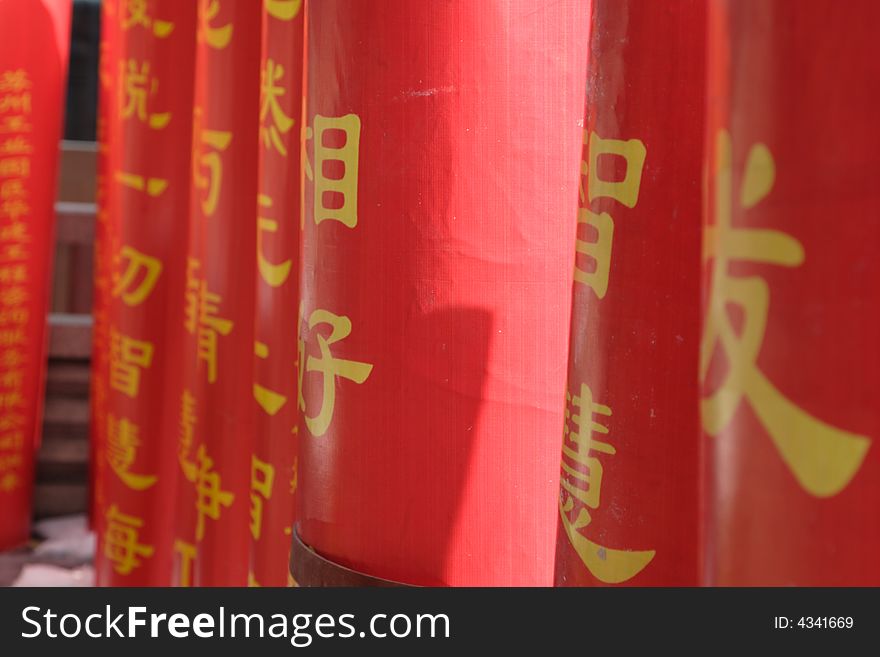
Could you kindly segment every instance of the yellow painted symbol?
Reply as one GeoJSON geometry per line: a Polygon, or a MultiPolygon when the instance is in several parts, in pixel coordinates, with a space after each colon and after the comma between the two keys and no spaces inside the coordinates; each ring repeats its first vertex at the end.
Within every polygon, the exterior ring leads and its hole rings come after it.
{"type": "Polygon", "coordinates": [[[616,454],[616,448],[609,443],[597,439],[594,434],[609,434],[609,429],[592,416],[612,417],[611,407],[594,402],[591,389],[583,383],[577,396],[567,393],[566,421],[564,427],[563,454],[560,499],[559,505],[562,524],[573,548],[592,575],[602,582],[613,584],[624,582],[632,578],[644,569],[655,556],[655,550],[630,550],[609,548],[587,538],[582,532],[592,521],[590,509],[597,509],[600,505],[601,488],[604,470],[601,460],[593,452],[612,456],[616,454]],[[570,515],[576,510],[577,514],[573,521],[570,515]]]}
{"type": "MultiPolygon", "coordinates": [[[[281,409],[287,401],[287,397],[255,382],[253,385],[253,394],[255,399],[262,409],[270,416],[275,416],[281,409]]],[[[255,354],[258,358],[267,359],[269,355],[269,347],[264,343],[256,341],[254,346],[255,354]]]]}
{"type": "Polygon", "coordinates": [[[359,151],[361,128],[360,117],[354,114],[350,114],[340,117],[328,117],[317,114],[314,118],[314,129],[307,128],[305,134],[306,141],[314,139],[315,167],[304,157],[305,178],[314,183],[314,220],[316,224],[326,220],[338,221],[350,228],[356,228],[358,218],[359,151]],[[324,137],[333,132],[340,132],[345,138],[343,146],[327,146],[324,137]],[[332,178],[325,174],[325,163],[338,163],[343,169],[342,177],[332,178]],[[339,199],[339,204],[331,204],[327,200],[335,195],[339,199]]]}
{"type": "Polygon", "coordinates": [[[212,22],[219,15],[221,8],[220,0],[200,0],[198,8],[198,15],[199,21],[197,33],[197,40],[201,43],[205,43],[211,47],[217,49],[223,49],[227,47],[231,41],[233,32],[233,27],[232,23],[219,27],[212,26],[212,22]]]}
{"type": "Polygon", "coordinates": [[[160,260],[142,253],[127,245],[122,247],[115,259],[119,265],[125,260],[126,266],[121,274],[118,270],[113,272],[114,286],[112,292],[112,297],[120,297],[127,306],[138,306],[146,300],[154,288],[162,271],[162,264],[160,260]]]}
{"type": "Polygon", "coordinates": [[[574,271],[574,282],[590,287],[599,299],[603,299],[607,292],[611,267],[613,242],[615,225],[612,216],[605,212],[598,213],[590,210],[588,206],[596,199],[607,198],[633,209],[638,201],[642,177],[647,151],[643,142],[637,139],[623,140],[601,138],[595,133],[584,131],[584,143],[588,148],[588,161],[581,162],[580,205],[577,218],[578,224],[591,227],[595,233],[595,239],[576,239],[576,252],[587,257],[593,264],[593,270],[584,269],[576,263],[574,271]],[[599,174],[599,159],[603,156],[622,157],[626,165],[624,178],[619,181],[603,180],[599,174]],[[588,181],[585,189],[584,177],[588,181]]]}
{"type": "MultiPolygon", "coordinates": [[[[728,372],[719,388],[701,401],[702,426],[711,436],[717,436],[729,426],[743,401],[750,406],[800,485],[816,498],[833,496],[845,488],[860,468],[870,444],[870,438],[837,428],[812,416],[780,392],[760,369],[758,363],[769,315],[770,288],[761,276],[733,276],[728,269],[731,262],[749,262],[796,268],[803,263],[805,256],[802,244],[790,235],[776,230],[733,227],[732,222],[733,193],[730,135],[723,130],[717,137],[717,160],[715,164],[715,225],[708,227],[705,237],[704,259],[714,259],[711,289],[706,326],[701,347],[701,378],[705,381],[714,351],[719,346],[727,358],[728,372]],[[742,331],[735,330],[727,309],[728,305],[738,306],[743,313],[742,331]]],[[[739,202],[744,209],[750,209],[767,197],[775,183],[775,161],[766,146],[757,143],[749,150],[739,202]]]]}
{"type": "Polygon", "coordinates": [[[280,104],[280,100],[286,93],[286,89],[280,84],[285,72],[284,66],[269,58],[261,74],[260,123],[260,136],[266,148],[274,147],[281,155],[286,157],[288,152],[281,137],[289,133],[295,122],[293,118],[287,116],[280,104]]]}
{"type": "Polygon", "coordinates": [[[144,525],[144,521],[138,517],[122,513],[116,504],[110,506],[106,514],[106,527],[104,533],[104,554],[113,565],[114,570],[121,575],[128,575],[143,564],[143,558],[151,558],[155,551],[154,547],[139,542],[139,533],[144,525]]]}
{"type": "Polygon", "coordinates": [[[302,4],[302,0],[265,0],[265,7],[267,12],[272,16],[277,19],[285,21],[293,19],[300,11],[302,4]]]}
{"type": "Polygon", "coordinates": [[[218,208],[223,179],[223,166],[222,153],[228,149],[233,139],[233,133],[226,131],[202,129],[202,108],[196,108],[194,112],[195,131],[198,136],[199,144],[196,155],[193,159],[193,182],[195,187],[203,192],[200,204],[205,217],[212,217],[218,208]]]}
{"type": "Polygon", "coordinates": [[[263,280],[272,287],[279,287],[285,283],[289,276],[292,268],[292,260],[288,259],[278,263],[271,262],[265,255],[265,234],[276,234],[279,229],[278,221],[267,216],[273,204],[271,197],[262,193],[258,197],[259,212],[257,222],[257,258],[258,270],[263,280]]]}
{"type": "Polygon", "coordinates": [[[112,469],[127,487],[133,490],[142,491],[149,489],[156,483],[157,477],[153,475],[136,474],[130,470],[135,462],[141,442],[139,435],[139,427],[126,418],[118,418],[112,414],[108,414],[107,443],[107,458],[112,469]]]}
{"type": "Polygon", "coordinates": [[[306,425],[311,434],[317,438],[326,433],[332,421],[335,406],[337,383],[337,378],[343,378],[362,385],[369,376],[373,368],[373,364],[338,358],[332,354],[331,346],[344,340],[352,333],[352,325],[349,317],[337,315],[329,311],[318,309],[311,313],[308,324],[310,330],[320,325],[330,326],[331,331],[329,336],[317,335],[320,357],[309,356],[305,359],[305,341],[299,338],[299,407],[303,412],[306,425]],[[320,374],[323,378],[321,407],[317,416],[307,416],[303,392],[303,372],[320,374]]]}

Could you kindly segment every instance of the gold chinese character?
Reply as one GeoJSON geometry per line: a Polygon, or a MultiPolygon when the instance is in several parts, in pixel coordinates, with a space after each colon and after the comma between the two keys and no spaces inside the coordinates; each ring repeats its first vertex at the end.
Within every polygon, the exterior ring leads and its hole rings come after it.
{"type": "Polygon", "coordinates": [[[19,488],[23,485],[23,481],[20,476],[13,472],[7,472],[0,476],[0,491],[9,493],[19,488]]]}
{"type": "Polygon", "coordinates": [[[136,459],[138,449],[141,444],[138,426],[126,418],[118,418],[112,414],[107,415],[107,458],[112,469],[129,488],[139,491],[147,490],[157,482],[157,476],[136,474],[130,471],[136,459]]]}
{"type": "Polygon", "coordinates": [[[258,198],[258,203],[261,210],[257,226],[257,253],[258,269],[263,280],[272,287],[279,287],[285,283],[291,271],[293,261],[289,259],[277,264],[271,263],[264,254],[264,233],[277,233],[279,226],[276,220],[263,216],[265,210],[271,209],[272,201],[270,197],[261,193],[258,198]]]}
{"type": "Polygon", "coordinates": [[[0,96],[0,113],[13,113],[21,115],[32,113],[32,98],[31,93],[26,91],[18,93],[8,93],[0,96]]]}
{"type": "Polygon", "coordinates": [[[4,434],[0,439],[0,450],[13,451],[19,451],[24,448],[25,442],[25,435],[23,431],[18,430],[10,433],[4,434]]]}
{"type": "Polygon", "coordinates": [[[221,27],[212,27],[211,23],[217,17],[221,9],[220,0],[199,0],[198,13],[199,22],[198,27],[197,38],[199,43],[206,43],[211,47],[217,49],[223,49],[228,46],[231,40],[233,31],[233,26],[231,23],[221,27]]]}
{"type": "MultiPolygon", "coordinates": [[[[27,260],[29,256],[29,253],[23,244],[19,243],[0,245],[0,262],[15,262],[27,260]]],[[[4,293],[0,293],[0,297],[4,298],[3,303],[8,305],[4,293]]]]}
{"type": "Polygon", "coordinates": [[[23,180],[19,179],[4,180],[0,186],[0,200],[9,200],[26,197],[27,195],[23,180]]]}
{"type": "Polygon", "coordinates": [[[13,414],[5,414],[0,417],[0,431],[8,431],[18,429],[25,426],[26,422],[25,415],[11,413],[13,414]]]}
{"type": "Polygon", "coordinates": [[[0,75],[0,93],[19,93],[32,89],[32,84],[27,73],[24,69],[3,71],[0,75]]]}
{"type": "Polygon", "coordinates": [[[8,241],[23,242],[30,241],[30,237],[28,233],[28,227],[26,223],[16,220],[12,220],[15,222],[4,226],[0,229],[0,241],[8,241]]]}
{"type": "Polygon", "coordinates": [[[28,216],[30,212],[30,206],[28,202],[21,198],[14,198],[0,202],[0,215],[13,221],[17,221],[24,217],[28,216]]]}
{"type": "Polygon", "coordinates": [[[342,117],[327,117],[319,115],[314,116],[314,134],[311,128],[306,129],[306,139],[314,138],[315,165],[313,170],[308,160],[304,161],[306,177],[314,183],[314,220],[316,224],[326,220],[337,220],[352,229],[357,225],[359,148],[361,125],[360,118],[354,114],[349,114],[342,117]],[[328,132],[334,133],[340,130],[346,139],[342,147],[329,147],[324,142],[328,132]],[[336,163],[344,168],[340,178],[329,178],[325,173],[324,163],[336,163]],[[328,204],[328,198],[336,198],[339,202],[332,205],[328,204]]]}
{"type": "Polygon", "coordinates": [[[256,541],[261,538],[263,507],[264,502],[271,499],[274,482],[275,470],[271,464],[263,461],[252,455],[251,482],[251,490],[250,499],[251,503],[250,512],[251,519],[250,526],[252,536],[256,541]]]}
{"type": "MultiPolygon", "coordinates": [[[[28,308],[24,307],[15,307],[13,308],[0,310],[0,324],[5,324],[24,325],[29,321],[30,315],[28,308]]],[[[26,278],[19,275],[17,268],[24,266],[16,265],[16,273],[11,276],[5,277],[6,267],[0,268],[0,282],[4,283],[15,282],[23,282],[26,278]]]]}
{"type": "MultiPolygon", "coordinates": [[[[701,401],[703,428],[714,437],[728,428],[743,401],[750,406],[801,486],[815,497],[830,497],[845,488],[859,469],[871,442],[869,438],[836,428],[815,418],[783,395],[759,368],[758,363],[769,314],[770,290],[765,280],[759,276],[737,276],[730,273],[730,262],[749,262],[796,268],[803,263],[805,255],[801,243],[786,233],[768,229],[734,227],[732,223],[733,192],[730,135],[723,130],[717,137],[717,161],[715,165],[715,225],[707,228],[704,259],[714,259],[707,321],[701,348],[701,378],[705,382],[715,348],[720,346],[728,365],[727,374],[716,391],[701,401]],[[742,329],[736,331],[727,311],[727,305],[737,305],[742,311],[742,329]]],[[[749,149],[739,203],[746,210],[755,206],[771,192],[775,178],[775,163],[771,153],[762,143],[749,149]]]]}
{"type": "Polygon", "coordinates": [[[114,570],[121,575],[127,575],[143,564],[142,558],[151,558],[155,551],[153,547],[139,542],[139,534],[144,525],[144,521],[134,516],[125,514],[120,511],[117,505],[112,504],[106,513],[106,519],[107,523],[104,535],[104,553],[106,557],[113,565],[114,570]]]}
{"type": "Polygon", "coordinates": [[[614,225],[612,217],[605,212],[597,214],[585,208],[579,208],[577,218],[578,224],[591,226],[596,230],[597,238],[594,243],[576,238],[576,253],[591,257],[595,264],[595,269],[589,273],[576,265],[574,272],[574,281],[586,285],[593,289],[599,299],[605,298],[607,290],[610,270],[614,225]]]}
{"type": "Polygon", "coordinates": [[[124,272],[120,274],[118,270],[113,272],[114,285],[112,292],[112,297],[120,297],[127,306],[136,306],[144,302],[154,288],[162,271],[162,263],[157,259],[146,255],[129,246],[123,246],[115,258],[117,265],[124,260],[128,262],[124,272]]]}
{"type": "Polygon", "coordinates": [[[12,470],[23,466],[24,462],[22,454],[9,454],[0,456],[0,472],[12,470]]]}
{"type": "Polygon", "coordinates": [[[208,292],[206,280],[198,277],[196,273],[200,265],[199,260],[189,259],[187,265],[187,282],[185,320],[185,327],[189,333],[197,335],[197,350],[198,358],[206,363],[208,381],[213,384],[217,378],[218,335],[228,336],[234,327],[233,321],[219,317],[219,307],[222,300],[219,294],[208,292]]]}
{"type": "Polygon", "coordinates": [[[207,218],[213,216],[216,210],[222,185],[223,163],[220,154],[227,150],[232,140],[232,132],[209,130],[201,128],[201,108],[195,108],[195,129],[201,146],[193,160],[193,179],[195,187],[204,192],[201,202],[202,211],[207,218]],[[210,148],[211,152],[202,152],[210,148]]]}
{"type": "Polygon", "coordinates": [[[160,38],[165,38],[170,35],[174,28],[174,24],[171,22],[154,19],[148,14],[147,0],[125,0],[125,9],[124,14],[120,16],[123,29],[127,30],[135,26],[153,30],[154,35],[160,38]]]}
{"type": "Polygon", "coordinates": [[[7,306],[17,306],[26,303],[30,297],[27,288],[19,285],[0,289],[0,304],[7,306]]]}
{"type": "Polygon", "coordinates": [[[25,137],[19,135],[14,137],[8,137],[0,143],[0,156],[19,156],[32,154],[33,150],[32,146],[25,137]]]}
{"type": "Polygon", "coordinates": [[[220,474],[213,470],[214,460],[207,456],[205,445],[201,444],[197,451],[196,458],[198,467],[195,484],[197,496],[196,505],[197,514],[196,539],[200,542],[204,537],[206,517],[218,521],[223,507],[230,507],[234,499],[234,493],[222,490],[222,484],[220,474]]]}
{"type": "Polygon", "coordinates": [[[635,139],[626,141],[601,138],[591,132],[588,143],[586,130],[583,139],[589,150],[589,162],[582,161],[582,176],[586,176],[588,180],[586,192],[582,178],[580,186],[581,206],[578,211],[577,224],[592,227],[597,237],[592,241],[576,239],[576,252],[591,259],[594,264],[593,271],[586,271],[576,264],[574,274],[574,280],[593,289],[599,299],[604,298],[607,292],[611,262],[614,228],[613,218],[607,212],[595,213],[585,206],[598,198],[610,198],[632,209],[637,203],[646,152],[643,142],[635,139]],[[612,182],[600,179],[598,171],[599,158],[604,155],[622,156],[626,162],[626,172],[622,181],[612,182]]]}
{"type": "Polygon", "coordinates": [[[260,123],[260,135],[266,149],[273,147],[282,155],[286,157],[288,153],[281,136],[288,134],[296,121],[286,115],[281,106],[279,101],[286,91],[278,82],[284,77],[284,67],[269,57],[261,74],[260,123]]]}
{"type": "Polygon", "coordinates": [[[15,177],[24,178],[29,177],[30,173],[30,159],[26,157],[6,157],[0,160],[0,177],[7,177],[11,178],[15,177]]]}
{"type": "Polygon", "coordinates": [[[158,80],[153,77],[150,72],[150,63],[145,61],[140,63],[134,59],[120,63],[120,99],[123,119],[135,117],[140,121],[149,125],[152,129],[161,130],[168,125],[172,117],[171,112],[155,113],[148,112],[147,105],[148,98],[156,94],[158,90],[158,80]]]}
{"type": "MultiPolygon", "coordinates": [[[[23,352],[18,349],[8,349],[0,353],[0,367],[11,369],[17,368],[23,366],[27,361],[23,352]]],[[[0,427],[5,418],[0,417],[0,427]]]]}
{"type": "Polygon", "coordinates": [[[185,389],[181,396],[181,405],[179,419],[180,434],[179,435],[178,458],[181,468],[188,481],[195,482],[197,475],[197,464],[189,458],[195,443],[195,429],[197,421],[196,410],[196,401],[194,396],[190,391],[185,389]]]}
{"type": "Polygon", "coordinates": [[[277,19],[287,21],[292,19],[299,13],[302,4],[302,0],[265,0],[265,6],[267,13],[277,19]]]}
{"type": "Polygon", "coordinates": [[[20,328],[6,329],[0,330],[0,347],[6,348],[16,345],[23,345],[27,343],[27,341],[24,330],[20,328]]]}
{"type": "Polygon", "coordinates": [[[28,280],[27,271],[27,267],[22,263],[9,265],[0,266],[0,283],[15,284],[24,283],[28,280]]]}
{"type": "Polygon", "coordinates": [[[196,546],[176,538],[173,546],[173,550],[178,559],[175,567],[178,577],[177,586],[182,587],[191,587],[193,584],[193,566],[197,553],[196,546]]]}
{"type": "Polygon", "coordinates": [[[560,512],[563,526],[572,546],[592,575],[604,583],[619,583],[629,580],[643,570],[655,556],[655,550],[637,551],[608,548],[590,540],[580,532],[592,522],[589,509],[596,509],[600,506],[603,464],[592,452],[610,455],[616,454],[616,449],[609,443],[598,440],[593,434],[609,434],[609,428],[594,419],[594,415],[609,417],[613,414],[610,407],[594,402],[592,392],[588,386],[581,384],[579,395],[566,394],[567,404],[565,415],[560,500],[560,512]],[[577,507],[578,511],[575,519],[571,520],[571,513],[577,507]]]}
{"type": "Polygon", "coordinates": [[[589,140],[589,165],[582,161],[582,174],[588,176],[587,191],[588,202],[592,203],[593,199],[605,197],[613,199],[629,208],[634,208],[637,203],[644,164],[646,156],[646,149],[643,142],[637,139],[624,140],[602,139],[595,133],[591,133],[589,140]],[[626,162],[626,172],[622,181],[611,181],[603,180],[599,177],[598,164],[600,156],[622,156],[626,162]]]}
{"type": "MultiPolygon", "coordinates": [[[[276,415],[287,401],[287,397],[269,389],[259,384],[253,383],[253,394],[255,399],[263,410],[270,416],[276,415]]],[[[259,342],[255,342],[255,355],[262,359],[267,359],[270,351],[267,344],[259,342]]]]}
{"type": "Polygon", "coordinates": [[[151,197],[158,197],[168,188],[168,181],[165,179],[152,177],[146,178],[140,175],[127,172],[117,171],[115,175],[115,180],[119,183],[128,188],[141,192],[145,192],[151,197]]]}
{"type": "Polygon", "coordinates": [[[20,389],[24,384],[24,372],[20,370],[12,370],[1,374],[0,375],[0,383],[4,388],[8,388],[14,390],[20,389]]]}
{"type": "Polygon", "coordinates": [[[141,369],[149,368],[152,362],[154,348],[152,344],[146,341],[140,341],[120,333],[115,329],[111,328],[110,373],[110,387],[131,398],[138,397],[141,369]]]}
{"type": "Polygon", "coordinates": [[[32,127],[24,115],[14,115],[12,116],[4,116],[0,122],[0,133],[6,133],[4,134],[30,132],[32,127]]]}
{"type": "Polygon", "coordinates": [[[373,369],[373,364],[337,358],[331,352],[331,345],[341,342],[350,335],[352,328],[350,319],[345,316],[340,316],[328,311],[319,309],[311,313],[308,322],[309,331],[320,325],[330,326],[330,334],[328,338],[318,332],[316,336],[321,356],[318,358],[311,356],[305,359],[305,340],[299,338],[299,407],[304,413],[306,425],[312,435],[318,437],[324,435],[328,429],[332,420],[336,397],[337,377],[345,378],[358,384],[364,384],[373,369]],[[308,372],[315,372],[323,376],[322,397],[320,411],[314,418],[305,413],[305,400],[303,396],[303,368],[308,372]]]}

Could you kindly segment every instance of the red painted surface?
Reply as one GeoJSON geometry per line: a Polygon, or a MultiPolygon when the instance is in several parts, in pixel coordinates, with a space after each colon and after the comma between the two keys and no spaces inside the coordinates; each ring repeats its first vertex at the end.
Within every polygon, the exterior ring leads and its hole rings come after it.
{"type": "Polygon", "coordinates": [[[552,583],[559,449],[577,191],[577,173],[586,61],[587,2],[468,1],[416,3],[405,0],[323,0],[309,6],[309,74],[305,151],[312,170],[305,180],[304,247],[300,328],[302,405],[299,506],[302,539],[323,556],[367,574],[410,583],[436,585],[548,585],[552,583]]]}
{"type": "Polygon", "coordinates": [[[93,431],[100,441],[96,447],[97,514],[99,543],[96,559],[96,577],[99,585],[140,586],[170,584],[174,517],[169,511],[175,501],[177,418],[180,397],[179,352],[183,329],[180,314],[184,292],[189,198],[189,146],[192,136],[192,83],[196,20],[196,8],[169,0],[153,0],[139,14],[132,3],[106,3],[103,9],[107,48],[103,51],[99,199],[96,341],[97,371],[105,374],[94,382],[93,401],[106,395],[93,412],[93,431]]]}
{"type": "Polygon", "coordinates": [[[181,481],[176,549],[175,582],[182,584],[209,585],[245,585],[249,577],[251,464],[254,434],[253,374],[256,249],[256,213],[258,157],[261,32],[261,4],[246,0],[224,0],[218,3],[200,3],[196,52],[195,117],[193,140],[193,169],[184,325],[186,329],[185,392],[193,404],[181,400],[180,429],[187,437],[180,445],[181,481]]]}
{"type": "Polygon", "coordinates": [[[285,586],[288,581],[288,565],[298,476],[297,463],[297,440],[299,412],[297,390],[297,329],[300,261],[301,151],[304,59],[304,8],[301,2],[264,5],[261,107],[260,172],[260,197],[258,205],[258,250],[255,327],[255,338],[260,344],[254,362],[255,374],[256,426],[252,473],[251,566],[252,582],[264,586],[285,586]]]}
{"type": "Polygon", "coordinates": [[[592,5],[589,70],[584,131],[580,204],[560,493],[556,583],[563,586],[638,585],[696,585],[699,577],[699,488],[700,456],[697,377],[699,341],[701,172],[704,111],[704,3],[692,0],[657,3],[616,0],[594,0],[592,5]]]}
{"type": "Polygon", "coordinates": [[[23,544],[29,537],[36,451],[40,443],[46,355],[46,319],[54,244],[54,200],[69,46],[70,2],[66,0],[0,0],[0,37],[4,46],[0,50],[0,510],[0,549],[23,544]]]}
{"type": "Polygon", "coordinates": [[[880,18],[880,6],[870,0],[800,4],[781,1],[712,2],[709,75],[716,85],[710,98],[708,268],[709,329],[704,340],[703,415],[710,445],[708,583],[728,585],[878,585],[880,570],[876,557],[880,540],[880,460],[875,443],[880,435],[880,419],[874,394],[880,384],[877,295],[880,278],[877,171],[880,167],[880,132],[876,128],[877,81],[880,70],[875,26],[880,18]]]}

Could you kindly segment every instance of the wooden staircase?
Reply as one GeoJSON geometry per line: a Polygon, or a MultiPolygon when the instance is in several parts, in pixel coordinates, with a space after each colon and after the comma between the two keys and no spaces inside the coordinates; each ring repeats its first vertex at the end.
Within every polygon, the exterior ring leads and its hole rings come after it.
{"type": "Polygon", "coordinates": [[[49,329],[49,342],[42,443],[38,455],[34,514],[38,518],[86,512],[88,507],[89,443],[88,439],[91,339],[92,269],[96,207],[94,202],[97,148],[92,142],[62,142],[58,199],[56,206],[56,250],[49,329]]]}

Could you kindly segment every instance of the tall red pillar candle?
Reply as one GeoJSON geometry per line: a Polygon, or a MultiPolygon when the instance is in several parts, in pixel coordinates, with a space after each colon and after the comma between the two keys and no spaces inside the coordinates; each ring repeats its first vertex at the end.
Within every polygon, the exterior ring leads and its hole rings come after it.
{"type": "Polygon", "coordinates": [[[699,496],[700,452],[697,379],[700,319],[701,170],[704,111],[704,3],[697,0],[678,0],[663,3],[628,0],[593,0],[589,65],[572,306],[572,323],[561,469],[556,584],[567,586],[637,585],[694,585],[699,581],[700,525],[699,496]]]}
{"type": "Polygon", "coordinates": [[[723,585],[879,585],[880,506],[880,416],[875,399],[880,386],[880,314],[876,302],[880,285],[880,225],[876,220],[880,205],[880,132],[876,127],[880,50],[876,35],[880,6],[870,1],[792,3],[779,0],[723,2],[711,1],[710,78],[713,84],[707,145],[706,312],[702,356],[702,424],[711,451],[707,479],[708,536],[708,583],[723,585]]]}
{"type": "Polygon", "coordinates": [[[70,0],[0,0],[0,199],[0,510],[0,549],[22,544],[29,536],[36,455],[41,434],[46,352],[46,318],[49,302],[50,276],[54,254],[54,207],[59,147],[62,125],[69,50],[70,0]]]}
{"type": "Polygon", "coordinates": [[[577,165],[586,58],[586,1],[576,0],[540,4],[524,0],[439,2],[324,0],[309,5],[303,274],[300,313],[300,436],[299,538],[325,559],[368,575],[415,585],[549,585],[552,581],[558,471],[558,432],[561,425],[577,191],[577,165]]]}

